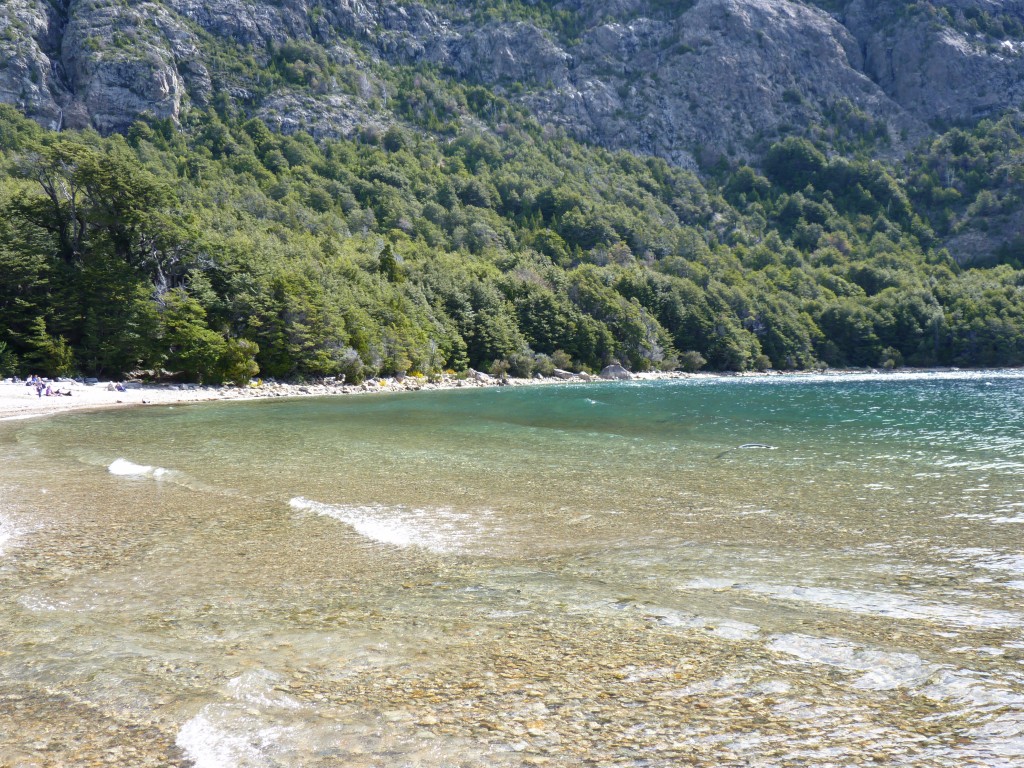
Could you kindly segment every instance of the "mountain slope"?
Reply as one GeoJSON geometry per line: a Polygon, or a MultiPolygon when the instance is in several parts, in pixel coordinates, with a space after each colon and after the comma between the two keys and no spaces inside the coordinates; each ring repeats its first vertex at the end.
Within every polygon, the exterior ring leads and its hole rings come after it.
{"type": "Polygon", "coordinates": [[[543,125],[562,126],[577,137],[605,146],[658,155],[683,166],[725,158],[753,159],[780,137],[799,131],[842,147],[866,143],[882,154],[905,149],[920,140],[935,121],[975,120],[1019,105],[1024,86],[1024,41],[1002,37],[1022,34],[1024,3],[954,0],[941,3],[837,2],[814,5],[786,0],[744,0],[565,2],[404,3],[392,0],[245,2],[238,0],[169,0],[127,4],[109,0],[8,0],[9,16],[0,21],[0,98],[50,127],[96,127],[102,134],[124,130],[141,114],[179,119],[183,110],[220,98],[291,131],[301,127],[319,135],[350,135],[362,125],[385,125],[395,118],[388,110],[393,67],[415,66],[466,82],[484,84],[526,106],[543,125]]]}
{"type": "Polygon", "coordinates": [[[1020,12],[1017,4],[959,0],[943,3],[613,0],[599,3],[512,0],[392,2],[9,0],[0,19],[0,97],[18,106],[0,105],[0,372],[119,374],[135,369],[168,370],[192,379],[245,381],[256,371],[283,378],[360,377],[471,366],[524,373],[557,365],[594,369],[616,360],[638,369],[709,366],[729,370],[914,364],[1003,365],[1024,363],[1023,121],[1018,111],[1020,12]]]}

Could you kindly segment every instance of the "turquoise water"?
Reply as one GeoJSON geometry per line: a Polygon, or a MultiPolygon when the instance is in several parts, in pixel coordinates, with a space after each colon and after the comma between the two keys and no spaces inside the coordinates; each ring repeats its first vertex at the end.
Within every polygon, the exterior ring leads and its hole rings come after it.
{"type": "Polygon", "coordinates": [[[1019,766],[1024,754],[1024,374],[734,378],[517,388],[149,408],[0,424],[0,765],[171,764],[205,766],[806,765],[1019,766]]]}

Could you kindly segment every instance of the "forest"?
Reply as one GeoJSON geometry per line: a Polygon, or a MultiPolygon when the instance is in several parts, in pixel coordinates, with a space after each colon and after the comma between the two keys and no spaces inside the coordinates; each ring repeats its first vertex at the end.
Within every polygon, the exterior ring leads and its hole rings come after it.
{"type": "Polygon", "coordinates": [[[1024,188],[1024,121],[1013,115],[942,133],[900,163],[830,155],[804,137],[773,144],[758,167],[722,165],[699,176],[656,159],[584,145],[528,119],[502,120],[510,105],[482,88],[460,87],[439,98],[428,77],[405,82],[392,108],[408,122],[346,139],[315,140],[305,133],[283,135],[228,109],[193,108],[181,126],[166,120],[139,121],[124,135],[45,131],[9,107],[0,106],[0,375],[148,376],[214,383],[266,378],[294,381],[479,369],[525,377],[559,368],[594,370],[614,361],[632,370],[783,370],[833,367],[1000,366],[1024,365],[1024,243],[1017,239],[961,265],[941,246],[951,234],[998,225],[1019,212],[1024,188]],[[457,130],[448,123],[450,113],[489,115],[491,124],[462,119],[457,130]]]}

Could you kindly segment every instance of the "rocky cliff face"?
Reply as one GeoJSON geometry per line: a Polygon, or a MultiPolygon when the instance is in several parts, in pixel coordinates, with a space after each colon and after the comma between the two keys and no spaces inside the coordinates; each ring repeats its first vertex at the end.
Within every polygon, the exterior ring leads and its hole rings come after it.
{"type": "Polygon", "coordinates": [[[0,15],[0,101],[14,105],[44,125],[55,129],[60,126],[62,109],[57,96],[63,90],[58,51],[62,29],[49,4],[43,0],[9,0],[5,5],[4,13],[0,15]]]}
{"type": "Polygon", "coordinates": [[[922,126],[864,73],[860,47],[848,31],[833,18],[813,8],[793,3],[755,0],[703,0],[677,18],[660,20],[642,17],[627,21],[609,21],[590,28],[577,50],[575,71],[567,84],[534,98],[540,112],[573,127],[588,140],[636,149],[690,165],[696,150],[713,157],[724,154],[747,156],[783,134],[813,126],[829,130],[839,117],[857,117],[867,129],[888,131],[896,141],[921,134],[922,126]]]}
{"type": "Polygon", "coordinates": [[[178,119],[190,87],[194,99],[201,100],[209,93],[210,84],[196,40],[173,13],[156,2],[130,6],[90,0],[79,2],[51,3],[44,0],[9,0],[7,18],[0,17],[0,57],[0,98],[15,105],[50,128],[91,126],[104,133],[123,130],[141,114],[178,119]]]}
{"type": "Polygon", "coordinates": [[[847,4],[842,20],[864,52],[863,71],[904,110],[921,121],[970,121],[997,114],[1010,107],[1019,107],[1024,96],[1024,29],[1017,29],[1024,20],[1024,2],[1013,0],[1006,2],[958,0],[942,3],[923,4],[929,7],[906,19],[905,4],[879,3],[868,0],[854,0],[847,4]],[[975,14],[989,22],[980,24],[971,17],[975,14]],[[993,16],[1007,23],[997,25],[992,22],[993,16]]]}
{"type": "Polygon", "coordinates": [[[658,155],[685,166],[721,157],[750,158],[782,134],[806,132],[836,144],[868,141],[879,151],[898,151],[926,134],[932,122],[972,120],[1018,106],[1024,96],[1024,39],[1024,0],[948,0],[914,4],[860,0],[816,4],[791,0],[630,0],[530,2],[574,18],[578,34],[557,36],[538,15],[474,22],[473,3],[382,0],[167,0],[127,4],[111,0],[7,0],[0,21],[0,97],[51,128],[92,126],[104,133],[124,130],[142,114],[178,120],[192,105],[206,105],[218,92],[285,131],[304,128],[319,134],[347,134],[365,125],[390,123],[382,67],[428,65],[453,78],[486,85],[526,105],[541,121],[602,145],[658,155]],[[321,57],[358,75],[343,85],[333,77],[281,82],[262,74],[277,50],[301,42],[298,58],[321,57]]]}

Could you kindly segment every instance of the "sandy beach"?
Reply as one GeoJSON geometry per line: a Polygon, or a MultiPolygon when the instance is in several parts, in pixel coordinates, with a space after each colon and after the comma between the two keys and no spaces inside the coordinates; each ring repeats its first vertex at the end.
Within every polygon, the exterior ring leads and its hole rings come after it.
{"type": "MultiPolygon", "coordinates": [[[[63,392],[71,392],[70,396],[37,396],[35,388],[10,379],[0,380],[0,421],[40,417],[64,412],[136,406],[182,404],[209,401],[248,400],[287,397],[317,397],[375,393],[389,393],[503,386],[580,385],[605,380],[593,375],[577,374],[570,379],[551,377],[526,379],[510,378],[503,380],[472,370],[460,375],[446,374],[431,380],[419,377],[369,379],[359,384],[346,384],[330,380],[320,383],[295,384],[263,381],[243,387],[229,385],[157,384],[127,383],[125,391],[118,391],[112,382],[103,381],[92,383],[64,380],[52,385],[63,392]]],[[[903,369],[881,372],[873,369],[812,371],[723,373],[719,372],[646,372],[629,374],[632,380],[657,380],[698,378],[788,376],[858,376],[889,377],[920,374],[952,374],[960,369],[903,369]]]]}
{"type": "Polygon", "coordinates": [[[35,387],[8,379],[0,382],[0,420],[38,417],[71,411],[140,405],[152,403],[179,403],[221,399],[226,397],[226,390],[218,387],[199,387],[192,389],[181,387],[143,386],[119,392],[108,382],[89,384],[72,381],[61,381],[53,386],[64,392],[70,392],[71,396],[38,396],[35,387]]]}
{"type": "MultiPolygon", "coordinates": [[[[86,383],[64,380],[52,385],[62,392],[70,392],[71,396],[38,396],[35,387],[8,379],[0,382],[0,421],[38,417],[73,411],[135,406],[181,404],[208,401],[246,400],[280,397],[334,396],[347,394],[397,392],[499,386],[501,382],[485,374],[472,372],[466,377],[446,375],[434,381],[408,376],[401,380],[393,378],[371,379],[356,385],[337,383],[293,384],[263,382],[245,387],[231,386],[207,386],[192,384],[147,384],[129,383],[124,391],[118,391],[111,382],[86,383]]],[[[595,378],[583,376],[566,381],[554,378],[536,379],[509,379],[502,384],[512,386],[559,383],[585,383],[595,378]]]]}

